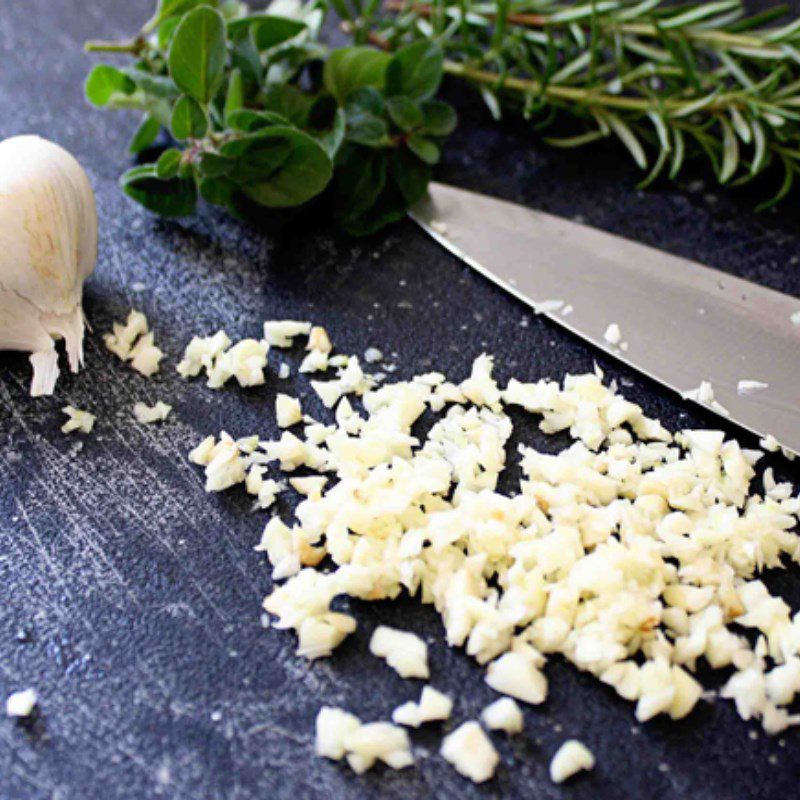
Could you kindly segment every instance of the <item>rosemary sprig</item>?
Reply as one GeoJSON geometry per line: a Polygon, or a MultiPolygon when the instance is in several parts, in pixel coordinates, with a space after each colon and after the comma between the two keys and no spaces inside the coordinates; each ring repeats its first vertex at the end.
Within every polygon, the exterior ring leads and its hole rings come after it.
{"type": "Polygon", "coordinates": [[[431,4],[417,4],[409,0],[386,0],[385,13],[378,16],[375,0],[355,0],[354,7],[337,0],[336,9],[346,18],[356,39],[393,49],[419,39],[437,42],[445,52],[444,71],[477,87],[495,117],[506,109],[519,111],[540,130],[548,129],[547,143],[562,147],[580,147],[608,137],[617,137],[647,174],[640,185],[647,185],[661,176],[678,177],[690,157],[706,158],[722,185],[745,184],[778,164],[784,173],[778,192],[759,208],[767,208],[788,195],[800,170],[800,19],[778,23],[787,11],[783,6],[748,17],[740,0],[677,4],[652,0],[597,0],[569,3],[546,0],[438,0],[431,4]],[[564,137],[554,134],[565,118],[578,122],[575,131],[564,137]]]}

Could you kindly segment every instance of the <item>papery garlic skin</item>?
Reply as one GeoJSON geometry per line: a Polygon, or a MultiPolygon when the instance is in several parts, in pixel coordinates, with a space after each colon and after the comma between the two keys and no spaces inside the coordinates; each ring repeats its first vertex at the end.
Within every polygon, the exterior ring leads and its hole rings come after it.
{"type": "Polygon", "coordinates": [[[71,371],[77,372],[83,361],[84,314],[81,305],[83,282],[93,271],[97,256],[97,214],[94,196],[88,177],[76,159],[60,146],[34,135],[11,137],[0,143],[0,349],[30,352],[33,369],[31,396],[52,394],[59,372],[55,339],[64,338],[71,371]]]}

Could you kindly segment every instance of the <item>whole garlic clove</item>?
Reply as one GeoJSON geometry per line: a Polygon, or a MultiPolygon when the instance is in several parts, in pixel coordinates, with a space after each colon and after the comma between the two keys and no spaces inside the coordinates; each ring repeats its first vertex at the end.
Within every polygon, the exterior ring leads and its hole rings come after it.
{"type": "Polygon", "coordinates": [[[71,371],[77,372],[83,361],[84,316],[81,304],[83,283],[93,270],[97,256],[97,216],[94,196],[88,177],[76,159],[60,146],[34,135],[11,137],[0,143],[0,349],[29,352],[33,373],[30,396],[52,394],[59,372],[55,339],[64,339],[71,371]]]}

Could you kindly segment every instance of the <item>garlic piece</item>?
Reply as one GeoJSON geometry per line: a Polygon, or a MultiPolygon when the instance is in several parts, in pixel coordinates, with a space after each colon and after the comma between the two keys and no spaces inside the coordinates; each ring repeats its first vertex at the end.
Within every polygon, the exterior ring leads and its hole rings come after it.
{"type": "Polygon", "coordinates": [[[621,333],[619,325],[615,323],[611,323],[607,327],[603,337],[607,343],[613,346],[619,345],[621,341],[621,333]]]}
{"type": "Polygon", "coordinates": [[[303,417],[300,401],[285,394],[279,393],[276,398],[276,419],[277,423],[280,428],[288,428],[302,421],[303,417]]]}
{"type": "Polygon", "coordinates": [[[105,334],[103,338],[106,348],[123,361],[129,362],[132,368],[144,376],[149,378],[159,370],[159,365],[165,354],[155,344],[154,335],[149,329],[149,324],[147,318],[141,311],[131,310],[124,325],[117,323],[113,323],[113,332],[105,334]]]}
{"type": "Polygon", "coordinates": [[[592,770],[595,764],[595,758],[591,751],[580,741],[572,739],[564,742],[552,759],[549,770],[551,779],[554,783],[561,783],[582,770],[592,770]]]}
{"type": "Polygon", "coordinates": [[[152,407],[142,402],[136,402],[133,407],[133,414],[136,420],[141,424],[150,424],[165,420],[172,410],[172,406],[161,401],[157,401],[152,407]]]}
{"type": "Polygon", "coordinates": [[[348,736],[356,732],[362,725],[358,717],[340,709],[333,707],[323,706],[318,713],[316,720],[315,752],[317,756],[339,761],[344,758],[346,751],[344,742],[348,736]]]}
{"type": "Polygon", "coordinates": [[[489,665],[486,676],[486,683],[496,691],[518,699],[531,704],[540,704],[546,699],[547,691],[547,682],[545,676],[538,668],[533,658],[526,653],[520,652],[507,652],[489,665]]]}
{"type": "Polygon", "coordinates": [[[391,768],[397,770],[413,765],[414,761],[410,748],[410,744],[407,734],[404,730],[386,722],[377,722],[362,724],[358,717],[339,708],[323,706],[318,713],[316,720],[315,752],[317,756],[339,761],[346,757],[349,766],[358,774],[362,774],[368,770],[379,760],[391,768]]]}
{"type": "Polygon", "coordinates": [[[62,407],[62,412],[68,416],[68,420],[62,425],[61,430],[63,433],[68,434],[74,431],[79,431],[88,434],[92,432],[96,417],[90,413],[86,411],[78,409],[70,405],[62,407]]]}
{"type": "Polygon", "coordinates": [[[34,135],[11,137],[0,143],[0,313],[0,349],[30,352],[33,375],[30,396],[52,395],[59,372],[54,339],[64,338],[71,372],[77,372],[83,363],[84,316],[81,304],[83,282],[93,271],[97,256],[97,216],[94,196],[87,175],[74,157],[58,145],[34,135]]]}
{"type": "Polygon", "coordinates": [[[445,738],[439,750],[443,758],[454,766],[458,772],[476,783],[483,783],[492,777],[499,762],[499,756],[491,742],[478,723],[474,721],[469,721],[464,723],[445,738]]]}
{"type": "Polygon", "coordinates": [[[300,335],[307,335],[310,333],[312,326],[310,322],[290,320],[281,320],[279,321],[266,321],[263,326],[264,338],[272,347],[281,348],[287,348],[291,347],[293,338],[300,335]]]}
{"type": "Polygon", "coordinates": [[[387,664],[391,667],[403,678],[418,678],[427,679],[429,675],[427,659],[427,646],[423,640],[415,634],[398,630],[390,627],[381,625],[376,628],[370,641],[369,649],[372,654],[386,660],[387,664]]]}
{"type": "Polygon", "coordinates": [[[523,730],[524,722],[521,710],[516,702],[511,697],[503,697],[487,706],[481,713],[481,719],[489,730],[502,730],[509,734],[519,733],[523,730]]]}
{"type": "Polygon", "coordinates": [[[448,696],[428,685],[423,688],[419,702],[409,701],[395,708],[392,714],[392,722],[415,728],[426,722],[444,720],[448,719],[452,712],[453,702],[448,696]]]}
{"type": "Polygon", "coordinates": [[[34,689],[26,689],[20,691],[14,692],[7,697],[6,704],[6,713],[8,717],[22,719],[30,717],[33,713],[38,703],[38,699],[37,694],[34,689]]]}

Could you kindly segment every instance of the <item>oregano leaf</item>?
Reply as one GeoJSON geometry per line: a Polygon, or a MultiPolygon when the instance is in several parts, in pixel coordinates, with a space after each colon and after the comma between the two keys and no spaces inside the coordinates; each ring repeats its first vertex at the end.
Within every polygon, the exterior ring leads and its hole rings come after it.
{"type": "Polygon", "coordinates": [[[223,17],[215,10],[206,5],[193,9],[182,19],[172,38],[169,53],[169,69],[171,77],[180,90],[202,104],[208,104],[218,90],[223,80],[227,54],[225,24],[223,17]]]}
{"type": "Polygon", "coordinates": [[[120,180],[121,187],[126,194],[149,210],[165,217],[178,217],[190,215],[195,212],[197,196],[194,181],[178,179],[162,180],[158,178],[155,165],[150,164],[133,168],[124,173],[120,180]]]}
{"type": "Polygon", "coordinates": [[[97,107],[103,107],[108,105],[116,94],[132,95],[137,89],[135,82],[121,70],[113,66],[101,64],[94,67],[86,78],[84,89],[87,100],[97,107]]]}
{"type": "Polygon", "coordinates": [[[403,95],[414,100],[423,100],[431,98],[437,91],[443,77],[443,52],[438,44],[423,40],[419,40],[399,49],[390,60],[386,68],[386,90],[389,95],[403,95]]]}
{"type": "Polygon", "coordinates": [[[191,138],[202,138],[208,130],[208,120],[205,111],[196,100],[187,95],[183,95],[177,101],[172,112],[171,125],[172,134],[176,139],[183,140],[191,138]]]}
{"type": "Polygon", "coordinates": [[[351,93],[364,87],[383,88],[386,70],[391,58],[387,53],[363,45],[335,50],[330,54],[324,66],[323,79],[325,87],[336,99],[340,105],[344,105],[351,93]]]}

